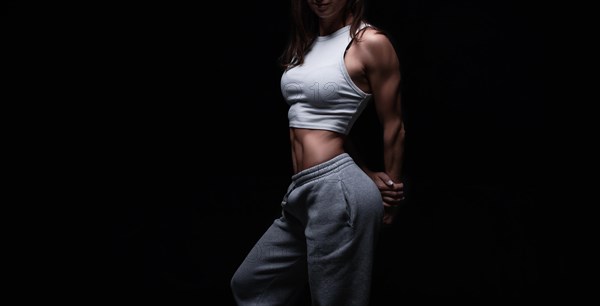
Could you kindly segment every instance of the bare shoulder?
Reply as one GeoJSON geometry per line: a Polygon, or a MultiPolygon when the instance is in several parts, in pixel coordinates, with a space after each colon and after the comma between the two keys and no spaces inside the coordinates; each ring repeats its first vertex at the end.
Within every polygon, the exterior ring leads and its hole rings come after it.
{"type": "Polygon", "coordinates": [[[396,62],[396,51],[389,37],[383,32],[375,28],[368,27],[363,30],[362,35],[358,41],[357,46],[358,51],[361,57],[372,65],[381,65],[392,64],[388,61],[396,62]]]}
{"type": "Polygon", "coordinates": [[[362,32],[362,36],[360,36],[359,43],[361,47],[369,49],[372,51],[393,51],[394,49],[392,43],[389,38],[384,32],[372,27],[366,27],[362,32]]]}

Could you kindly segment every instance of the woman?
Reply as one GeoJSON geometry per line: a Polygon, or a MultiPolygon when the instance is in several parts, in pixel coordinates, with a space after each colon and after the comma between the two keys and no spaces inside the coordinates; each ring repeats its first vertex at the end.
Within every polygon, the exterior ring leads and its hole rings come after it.
{"type": "Polygon", "coordinates": [[[388,37],[376,28],[368,24],[363,16],[364,0],[292,0],[292,12],[293,24],[289,44],[280,58],[284,69],[281,79],[282,95],[290,106],[288,115],[294,175],[282,202],[282,216],[275,221],[259,240],[232,277],[231,286],[237,305],[292,305],[308,282],[313,305],[369,305],[370,289],[374,251],[382,225],[391,223],[397,206],[403,198],[403,185],[400,180],[404,133],[400,110],[400,75],[398,58],[388,37]],[[352,126],[368,102],[373,103],[383,128],[383,162],[386,171],[375,172],[363,167],[351,149],[348,136],[352,126]]]}

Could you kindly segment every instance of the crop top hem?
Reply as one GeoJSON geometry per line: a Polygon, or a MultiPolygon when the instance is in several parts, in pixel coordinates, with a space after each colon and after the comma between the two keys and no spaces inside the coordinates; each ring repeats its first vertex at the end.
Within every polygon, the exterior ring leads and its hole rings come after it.
{"type": "Polygon", "coordinates": [[[288,124],[290,128],[302,128],[318,130],[324,130],[336,132],[345,135],[349,134],[348,133],[348,131],[342,128],[330,125],[325,125],[321,123],[319,124],[302,123],[296,122],[292,122],[288,124]]]}

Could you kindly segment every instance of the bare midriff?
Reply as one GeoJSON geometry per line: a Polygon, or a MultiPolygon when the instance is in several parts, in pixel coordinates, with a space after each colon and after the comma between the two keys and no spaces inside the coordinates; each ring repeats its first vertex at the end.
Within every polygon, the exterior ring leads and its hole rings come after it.
{"type": "Polygon", "coordinates": [[[344,147],[345,135],[331,131],[324,130],[297,128],[290,128],[290,135],[292,155],[292,160],[295,174],[303,170],[319,164],[328,160],[344,152],[344,147]]]}

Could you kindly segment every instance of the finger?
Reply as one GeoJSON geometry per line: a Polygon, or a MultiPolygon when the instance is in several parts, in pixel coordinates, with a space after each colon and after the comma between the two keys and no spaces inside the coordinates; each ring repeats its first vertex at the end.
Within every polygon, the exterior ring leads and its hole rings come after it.
{"type": "Polygon", "coordinates": [[[379,192],[383,195],[381,196],[385,196],[393,198],[399,198],[404,196],[404,192],[402,191],[384,190],[383,190],[379,192]]]}
{"type": "Polygon", "coordinates": [[[400,202],[403,200],[399,199],[384,198],[383,200],[385,204],[387,204],[389,206],[397,206],[402,203],[400,202]]]}
{"type": "Polygon", "coordinates": [[[387,203],[391,205],[398,205],[402,203],[403,199],[404,198],[397,198],[399,199],[393,198],[383,198],[384,203],[387,203]]]}
{"type": "Polygon", "coordinates": [[[398,191],[404,190],[404,184],[400,182],[401,183],[394,183],[394,184],[390,186],[389,184],[388,187],[390,187],[390,189],[398,191]]]}
{"type": "Polygon", "coordinates": [[[405,199],[405,195],[403,194],[401,194],[393,196],[382,194],[382,200],[385,202],[392,202],[396,203],[404,200],[405,199]]]}
{"type": "Polygon", "coordinates": [[[385,184],[391,188],[397,190],[404,189],[404,183],[400,181],[395,181],[389,178],[385,180],[385,184]]]}
{"type": "Polygon", "coordinates": [[[381,197],[385,199],[389,199],[398,200],[398,201],[404,199],[404,194],[403,192],[387,191],[381,191],[381,197]]]}
{"type": "Polygon", "coordinates": [[[386,185],[389,186],[393,186],[394,184],[393,180],[386,174],[388,173],[382,172],[378,172],[377,175],[382,182],[386,185]]]}
{"type": "Polygon", "coordinates": [[[394,202],[392,203],[397,204],[402,201],[403,201],[405,197],[404,196],[392,197],[386,196],[382,196],[382,200],[385,202],[394,202]]]}
{"type": "Polygon", "coordinates": [[[376,184],[378,188],[381,192],[388,191],[394,191],[393,184],[391,185],[386,184],[385,182],[381,181],[382,182],[376,183],[376,184]]]}
{"type": "Polygon", "coordinates": [[[385,191],[390,190],[390,187],[389,186],[382,182],[376,182],[376,185],[378,189],[382,192],[385,191]]]}

